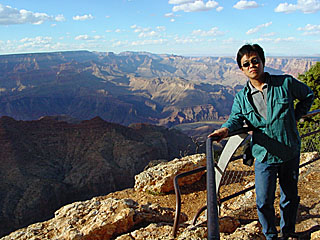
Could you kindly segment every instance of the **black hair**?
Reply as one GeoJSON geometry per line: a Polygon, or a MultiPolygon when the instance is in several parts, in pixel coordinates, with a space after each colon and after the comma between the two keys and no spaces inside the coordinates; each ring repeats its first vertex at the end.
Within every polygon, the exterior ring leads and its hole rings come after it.
{"type": "Polygon", "coordinates": [[[253,52],[257,53],[261,60],[263,64],[264,67],[265,65],[265,57],[263,49],[257,44],[246,44],[242,46],[238,51],[236,60],[237,60],[238,67],[241,69],[242,65],[241,64],[241,60],[244,55],[249,55],[253,52]]]}

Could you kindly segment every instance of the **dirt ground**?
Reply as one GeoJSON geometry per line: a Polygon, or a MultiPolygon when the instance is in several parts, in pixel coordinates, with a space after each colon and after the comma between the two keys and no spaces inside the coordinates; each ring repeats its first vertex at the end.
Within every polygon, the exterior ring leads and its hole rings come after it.
{"type": "MultiPolygon", "coordinates": [[[[320,172],[320,160],[318,160],[300,169],[299,188],[299,194],[301,198],[298,213],[298,217],[296,225],[296,230],[299,235],[301,240],[308,240],[312,232],[320,230],[320,172]]],[[[206,205],[206,181],[204,176],[200,181],[190,186],[183,187],[181,188],[182,198],[182,206],[181,211],[188,216],[188,220],[192,219],[200,208],[206,205]]],[[[130,198],[136,201],[140,204],[153,203],[157,203],[164,207],[175,209],[176,207],[176,197],[173,191],[166,195],[153,195],[142,192],[135,192],[134,189],[127,189],[122,191],[111,193],[104,197],[125,198],[130,198]]],[[[239,173],[239,167],[244,173],[245,171],[247,175],[238,177],[235,183],[231,183],[225,182],[225,186],[229,186],[226,188],[221,187],[220,192],[221,198],[244,189],[246,187],[252,182],[254,178],[253,169],[245,166],[239,162],[230,164],[229,165],[228,170],[234,173],[239,173]]],[[[224,211],[220,211],[224,215],[233,215],[232,217],[239,219],[241,224],[247,224],[258,219],[255,208],[255,202],[254,189],[246,203],[238,210],[224,211]]],[[[231,205],[238,201],[236,197],[223,203],[222,207],[231,205]]],[[[278,208],[279,196],[279,191],[277,191],[276,196],[277,196],[275,205],[279,224],[279,212],[278,208]]],[[[237,197],[240,198],[245,195],[237,197]]]]}

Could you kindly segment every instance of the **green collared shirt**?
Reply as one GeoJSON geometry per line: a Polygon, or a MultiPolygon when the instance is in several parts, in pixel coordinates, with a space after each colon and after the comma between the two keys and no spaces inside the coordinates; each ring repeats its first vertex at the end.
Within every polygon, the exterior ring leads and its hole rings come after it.
{"type": "Polygon", "coordinates": [[[254,129],[251,141],[252,151],[253,156],[259,161],[263,161],[269,163],[281,163],[290,160],[299,156],[300,152],[300,139],[297,128],[296,122],[309,111],[313,101],[313,94],[311,90],[307,85],[288,75],[271,75],[265,73],[268,79],[267,98],[267,117],[265,118],[260,114],[254,106],[252,96],[250,93],[250,88],[247,84],[235,97],[230,116],[228,120],[222,127],[227,127],[231,132],[242,128],[244,121],[254,129]],[[294,102],[295,98],[299,101],[294,109],[294,102]]]}

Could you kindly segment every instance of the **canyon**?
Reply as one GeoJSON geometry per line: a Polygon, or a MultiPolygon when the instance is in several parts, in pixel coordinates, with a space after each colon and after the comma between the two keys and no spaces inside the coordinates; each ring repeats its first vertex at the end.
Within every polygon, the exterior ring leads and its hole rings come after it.
{"type": "MultiPolygon", "coordinates": [[[[71,51],[67,52],[41,53],[9,55],[0,55],[0,116],[8,116],[18,120],[36,120],[43,116],[51,116],[64,115],[81,120],[87,120],[98,116],[109,122],[113,122],[128,126],[132,123],[150,123],[163,126],[170,127],[183,123],[224,119],[228,116],[235,93],[241,89],[247,80],[243,75],[232,57],[188,57],[166,54],[155,54],[144,52],[105,53],[84,51],[71,51]]],[[[320,58],[302,57],[266,57],[266,71],[279,74],[291,74],[298,78],[298,73],[303,73],[316,63],[320,58]]]]}
{"type": "MultiPolygon", "coordinates": [[[[205,136],[228,117],[234,96],[247,81],[243,76],[232,57],[190,57],[142,52],[105,53],[84,51],[22,54],[0,56],[0,211],[0,237],[33,223],[50,219],[54,216],[54,212],[65,205],[107,195],[124,198],[129,190],[132,196],[136,196],[132,189],[135,176],[155,164],[203,151],[203,147],[199,149],[199,142],[178,130],[182,130],[194,137],[198,133],[205,136]],[[180,126],[199,122],[204,123],[194,131],[180,126]]],[[[278,74],[291,74],[297,77],[309,69],[320,58],[300,57],[266,57],[266,71],[278,74]]],[[[133,201],[138,201],[139,197],[146,199],[154,198],[139,194],[133,201]]],[[[165,197],[158,196],[159,201],[166,201],[165,197]]]]}
{"type": "Polygon", "coordinates": [[[32,223],[45,220],[51,217],[55,210],[68,203],[87,199],[134,186],[134,176],[141,172],[152,160],[170,160],[183,154],[194,154],[196,147],[191,138],[176,130],[147,124],[133,124],[128,127],[113,123],[109,123],[98,117],[78,123],[70,123],[46,117],[39,120],[27,121],[16,120],[9,117],[0,117],[0,124],[0,227],[0,236],[32,223]]]}

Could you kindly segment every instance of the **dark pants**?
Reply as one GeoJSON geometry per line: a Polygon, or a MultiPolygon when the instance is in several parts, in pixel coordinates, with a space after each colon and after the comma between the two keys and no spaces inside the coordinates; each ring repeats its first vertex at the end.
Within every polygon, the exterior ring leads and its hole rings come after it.
{"type": "Polygon", "coordinates": [[[280,226],[282,234],[289,234],[295,232],[295,227],[298,204],[299,204],[298,188],[297,187],[299,171],[299,158],[297,158],[280,164],[268,164],[255,161],[255,177],[256,201],[259,220],[262,226],[264,235],[266,236],[267,240],[277,236],[277,232],[275,224],[275,212],[274,205],[277,176],[279,177],[280,191],[280,209],[281,217],[280,226]]]}

